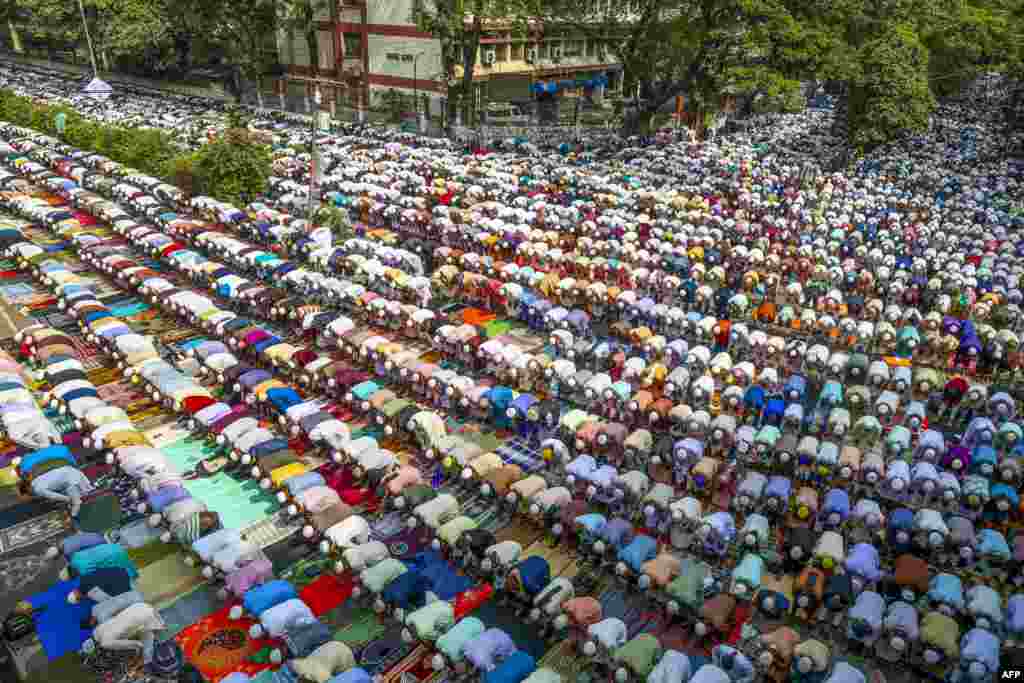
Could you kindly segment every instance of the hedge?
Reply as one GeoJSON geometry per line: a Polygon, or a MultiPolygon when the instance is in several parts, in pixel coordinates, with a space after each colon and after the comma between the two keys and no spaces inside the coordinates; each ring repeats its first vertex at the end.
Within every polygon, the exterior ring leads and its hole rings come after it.
{"type": "Polygon", "coordinates": [[[268,146],[259,142],[245,129],[230,129],[212,144],[205,144],[195,151],[185,149],[166,132],[155,128],[117,126],[100,122],[82,115],[70,107],[41,103],[0,88],[0,119],[45,133],[80,149],[94,151],[122,164],[180,187],[188,193],[201,194],[242,206],[267,190],[273,156],[268,146]],[[57,116],[60,112],[66,116],[63,135],[57,131],[57,116]]]}

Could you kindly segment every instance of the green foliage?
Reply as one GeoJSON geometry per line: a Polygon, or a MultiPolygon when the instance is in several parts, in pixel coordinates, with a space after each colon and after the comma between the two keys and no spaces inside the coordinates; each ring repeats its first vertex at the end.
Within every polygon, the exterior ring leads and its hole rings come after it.
{"type": "Polygon", "coordinates": [[[575,0],[543,0],[548,22],[558,22],[602,42],[623,65],[625,77],[624,90],[628,97],[639,93],[641,106],[627,111],[626,128],[641,131],[654,113],[669,105],[677,95],[685,95],[688,111],[715,111],[726,95],[761,95],[788,101],[799,88],[801,79],[819,67],[831,46],[819,31],[802,20],[798,10],[812,3],[783,0],[634,0],[627,12],[620,3],[582,3],[575,0]]]}
{"type": "Polygon", "coordinates": [[[904,24],[891,27],[889,31],[862,45],[863,76],[852,84],[849,106],[852,142],[859,149],[871,149],[891,139],[893,132],[910,131],[920,132],[927,129],[929,116],[935,104],[928,82],[928,52],[911,26],[904,24]]]}
{"type": "Polygon", "coordinates": [[[537,28],[536,20],[541,14],[543,0],[412,0],[411,20],[421,30],[430,34],[439,41],[441,50],[441,75],[446,82],[450,121],[457,104],[461,102],[466,110],[465,120],[471,120],[469,109],[474,72],[476,67],[481,38],[485,29],[493,25],[520,35],[537,28]]]}
{"type": "Polygon", "coordinates": [[[355,237],[354,229],[349,219],[348,213],[344,210],[335,206],[324,206],[317,210],[315,218],[315,224],[329,228],[333,234],[336,243],[355,237]]]}
{"type": "Polygon", "coordinates": [[[318,22],[321,15],[331,11],[331,2],[327,0],[278,0],[276,4],[277,11],[276,18],[279,26],[303,36],[306,42],[310,57],[310,65],[313,75],[317,75],[319,64],[319,27],[318,22]]]}
{"type": "Polygon", "coordinates": [[[257,142],[247,129],[228,129],[223,135],[199,149],[191,158],[196,192],[241,206],[251,201],[256,196],[266,191],[272,163],[272,154],[269,146],[257,142]]]}
{"type": "Polygon", "coordinates": [[[253,137],[246,129],[234,128],[194,153],[183,152],[164,131],[155,128],[110,126],[87,118],[67,107],[39,104],[0,88],[0,120],[36,129],[51,135],[60,137],[70,145],[102,154],[120,163],[178,186],[187,194],[206,194],[240,206],[266,190],[271,170],[272,155],[270,148],[253,137]],[[56,115],[63,112],[66,118],[64,135],[60,136],[56,127],[56,115]]]}

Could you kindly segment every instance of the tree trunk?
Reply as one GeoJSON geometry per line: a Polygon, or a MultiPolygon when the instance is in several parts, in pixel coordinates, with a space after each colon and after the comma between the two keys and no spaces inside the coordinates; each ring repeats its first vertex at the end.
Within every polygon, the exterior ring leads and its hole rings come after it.
{"type": "Polygon", "coordinates": [[[8,19],[8,26],[11,38],[12,46],[13,51],[20,54],[24,52],[24,49],[20,34],[18,29],[14,23],[13,19],[8,19]]]}
{"type": "Polygon", "coordinates": [[[310,65],[311,75],[316,79],[319,69],[319,56],[318,37],[315,28],[315,24],[313,24],[314,28],[306,31],[306,39],[307,45],[310,55],[310,65]]]}
{"type": "Polygon", "coordinates": [[[257,105],[260,110],[264,109],[264,100],[262,90],[262,78],[258,75],[255,80],[257,105]]]}
{"type": "Polygon", "coordinates": [[[476,123],[471,120],[469,115],[474,109],[474,100],[473,79],[482,30],[482,18],[478,12],[474,17],[473,28],[466,36],[463,46],[463,73],[461,90],[463,99],[463,120],[468,121],[470,126],[476,123]]]}

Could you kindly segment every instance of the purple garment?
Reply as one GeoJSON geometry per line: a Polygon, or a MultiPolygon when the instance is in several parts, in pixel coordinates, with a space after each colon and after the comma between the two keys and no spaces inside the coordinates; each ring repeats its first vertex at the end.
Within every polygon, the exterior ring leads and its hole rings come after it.
{"type": "Polygon", "coordinates": [[[27,402],[21,402],[17,403],[11,403],[0,406],[0,415],[5,415],[9,413],[14,413],[27,411],[31,411],[35,412],[38,411],[38,407],[35,403],[27,402]]]}
{"type": "Polygon", "coordinates": [[[509,635],[502,630],[492,627],[466,645],[463,652],[466,659],[476,668],[484,672],[493,670],[498,662],[516,651],[516,646],[509,635]]]}
{"type": "Polygon", "coordinates": [[[792,490],[792,483],[788,478],[781,476],[772,476],[769,479],[764,491],[765,497],[773,497],[780,498],[788,503],[789,498],[792,490]]]}
{"type": "Polygon", "coordinates": [[[1015,637],[1024,632],[1024,594],[1017,594],[1010,597],[1007,604],[1006,613],[1006,627],[1009,633],[1015,637]]]}
{"type": "Polygon", "coordinates": [[[175,484],[157,489],[154,493],[150,494],[147,501],[152,510],[157,513],[160,513],[175,503],[191,498],[189,492],[182,486],[175,484]]]}
{"type": "Polygon", "coordinates": [[[239,376],[238,382],[244,389],[251,389],[264,381],[272,378],[272,375],[267,371],[260,369],[251,370],[240,377],[239,376]]]}
{"type": "Polygon", "coordinates": [[[597,470],[598,466],[594,458],[588,455],[581,455],[566,465],[566,473],[585,479],[590,475],[597,470]]]}
{"type": "Polygon", "coordinates": [[[273,569],[271,561],[265,557],[261,557],[226,576],[225,583],[228,590],[234,595],[240,597],[253,587],[261,584],[273,577],[273,569]]]}
{"type": "Polygon", "coordinates": [[[613,518],[608,524],[601,535],[608,543],[614,547],[619,547],[624,546],[630,542],[633,534],[633,525],[627,521],[621,518],[613,518]]]}
{"type": "Polygon", "coordinates": [[[193,417],[202,425],[208,427],[219,419],[231,413],[232,411],[231,407],[224,403],[215,403],[197,412],[193,417]]]}
{"type": "Polygon", "coordinates": [[[845,568],[851,574],[861,577],[870,583],[877,581],[882,577],[879,564],[879,555],[875,546],[869,543],[859,543],[852,548],[846,559],[845,568]]]}

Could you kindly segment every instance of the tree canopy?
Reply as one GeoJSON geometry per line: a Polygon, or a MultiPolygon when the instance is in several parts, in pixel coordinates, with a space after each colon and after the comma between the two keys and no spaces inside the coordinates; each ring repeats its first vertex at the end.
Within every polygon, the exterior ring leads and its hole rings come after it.
{"type": "MultiPolygon", "coordinates": [[[[798,108],[804,83],[825,84],[841,95],[850,135],[858,147],[872,147],[905,130],[919,130],[927,124],[937,98],[954,94],[981,73],[994,70],[1024,77],[1024,0],[832,0],[820,3],[803,0],[439,0],[412,0],[411,21],[438,39],[450,106],[471,103],[472,81],[482,39],[493,28],[541,39],[546,32],[564,30],[599,41],[623,67],[625,94],[638,97],[636,106],[626,110],[626,128],[639,131],[651,125],[656,112],[668,109],[676,96],[684,94],[689,111],[714,112],[729,95],[760,108],[798,108]]],[[[318,21],[337,12],[333,0],[82,0],[102,68],[133,68],[151,73],[184,73],[196,66],[218,64],[227,67],[237,87],[243,79],[254,83],[272,66],[265,46],[278,28],[287,28],[307,43],[314,75],[318,67],[318,21]]],[[[43,43],[62,47],[85,44],[77,4],[63,0],[0,0],[0,20],[7,24],[14,45],[43,43]]]]}

